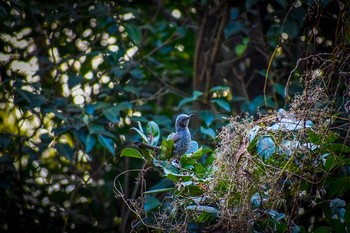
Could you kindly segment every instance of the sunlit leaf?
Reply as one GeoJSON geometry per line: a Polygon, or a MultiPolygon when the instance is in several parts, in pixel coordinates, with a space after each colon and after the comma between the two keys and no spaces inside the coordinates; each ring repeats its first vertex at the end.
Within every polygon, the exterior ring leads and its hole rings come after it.
{"type": "Polygon", "coordinates": [[[248,46],[244,44],[238,44],[237,46],[236,44],[235,51],[238,56],[242,56],[246,50],[248,46]]]}
{"type": "Polygon", "coordinates": [[[198,159],[200,158],[205,154],[209,152],[211,152],[213,151],[209,148],[205,148],[201,147],[195,151],[190,157],[193,158],[198,159]]]}
{"type": "Polygon", "coordinates": [[[141,153],[137,150],[132,148],[126,148],[121,151],[121,155],[120,156],[122,157],[126,157],[137,158],[145,160],[144,159],[144,158],[141,153]]]}

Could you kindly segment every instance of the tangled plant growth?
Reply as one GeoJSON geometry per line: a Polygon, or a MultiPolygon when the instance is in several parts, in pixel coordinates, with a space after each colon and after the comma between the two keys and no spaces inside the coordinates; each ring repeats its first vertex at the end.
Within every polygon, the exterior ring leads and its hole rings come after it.
{"type": "MultiPolygon", "coordinates": [[[[335,128],[335,124],[344,120],[339,109],[335,111],[336,101],[330,97],[332,72],[322,67],[302,76],[304,91],[293,99],[289,110],[280,109],[277,113],[261,116],[256,120],[249,116],[242,118],[231,118],[230,123],[222,129],[219,135],[221,145],[215,153],[210,150],[199,149],[190,151],[181,158],[181,168],[174,167],[169,160],[169,156],[157,156],[152,150],[143,150],[139,152],[133,149],[126,149],[122,155],[144,159],[148,167],[153,167],[174,184],[170,188],[160,187],[143,190],[140,199],[136,200],[131,208],[139,217],[144,226],[175,232],[186,231],[195,233],[198,229],[246,232],[329,232],[333,231],[346,232],[350,225],[350,204],[346,197],[349,193],[350,163],[349,158],[350,148],[347,144],[349,131],[345,125],[335,128]]],[[[165,139],[161,146],[163,155],[171,147],[165,139]]],[[[344,91],[339,86],[335,86],[335,96],[344,91]]],[[[317,60],[322,59],[322,55],[311,58],[314,64],[318,64],[317,60]]],[[[145,143],[154,144],[147,137],[143,137],[145,143]]],[[[153,134],[151,128],[147,126],[149,135],[153,134]]],[[[330,67],[324,59],[322,65],[330,67]]],[[[155,130],[155,136],[159,139],[159,132],[155,130]]],[[[142,180],[145,174],[140,172],[142,180]]],[[[123,196],[119,189],[118,195],[123,196]]],[[[156,124],[150,121],[150,125],[156,124]]]]}

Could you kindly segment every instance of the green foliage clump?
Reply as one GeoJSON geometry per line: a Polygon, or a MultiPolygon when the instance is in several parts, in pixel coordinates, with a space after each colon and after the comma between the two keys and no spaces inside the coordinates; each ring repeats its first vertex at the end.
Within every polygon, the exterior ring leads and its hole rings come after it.
{"type": "MultiPolygon", "coordinates": [[[[318,80],[325,77],[317,76],[305,83],[305,91],[294,98],[289,110],[280,110],[255,119],[251,116],[230,118],[230,123],[219,132],[220,147],[215,151],[200,148],[189,152],[181,158],[181,167],[174,166],[168,158],[161,159],[153,150],[137,151],[133,149],[124,149],[121,155],[133,157],[136,152],[145,160],[148,168],[156,169],[158,173],[171,183],[171,187],[162,187],[161,183],[156,189],[144,190],[137,205],[132,208],[145,226],[156,229],[194,232],[199,229],[244,232],[294,232],[321,231],[326,228],[332,230],[345,230],[350,224],[350,205],[346,197],[350,190],[348,185],[350,163],[348,158],[350,148],[333,128],[332,102],[325,93],[324,84],[318,80]],[[318,220],[310,222],[304,220],[313,218],[318,220]],[[318,217],[317,213],[325,213],[318,217]]],[[[160,147],[169,148],[164,140],[160,147]]],[[[153,144],[143,136],[145,143],[153,144]]],[[[119,197],[123,196],[121,191],[117,188],[119,197]]],[[[160,135],[157,130],[150,134],[160,135]]]]}

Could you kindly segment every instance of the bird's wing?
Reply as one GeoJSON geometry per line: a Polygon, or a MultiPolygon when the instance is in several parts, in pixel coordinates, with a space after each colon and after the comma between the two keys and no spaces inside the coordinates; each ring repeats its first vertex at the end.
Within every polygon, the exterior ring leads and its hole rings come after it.
{"type": "Polygon", "coordinates": [[[180,136],[179,135],[175,133],[171,133],[167,138],[167,140],[171,140],[170,139],[174,141],[175,144],[180,138],[180,136]]]}

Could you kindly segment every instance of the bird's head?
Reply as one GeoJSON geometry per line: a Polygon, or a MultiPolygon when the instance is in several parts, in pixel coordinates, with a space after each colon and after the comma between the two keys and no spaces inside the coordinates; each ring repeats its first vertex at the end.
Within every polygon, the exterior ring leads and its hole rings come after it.
{"type": "Polygon", "coordinates": [[[187,127],[192,116],[194,116],[194,114],[186,115],[188,114],[181,114],[177,116],[175,125],[176,131],[181,128],[185,128],[187,127]]]}

